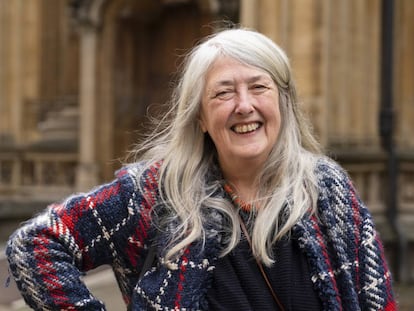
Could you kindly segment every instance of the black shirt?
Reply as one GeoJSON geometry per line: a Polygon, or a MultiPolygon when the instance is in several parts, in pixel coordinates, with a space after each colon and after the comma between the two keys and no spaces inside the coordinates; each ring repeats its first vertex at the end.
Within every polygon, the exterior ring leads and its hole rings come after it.
{"type": "MultiPolygon", "coordinates": [[[[247,240],[243,239],[231,253],[218,260],[213,275],[212,285],[208,292],[207,297],[209,304],[209,310],[258,310],[262,311],[271,310],[279,310],[267,286],[252,254],[247,240]]],[[[321,310],[321,302],[311,283],[308,263],[296,240],[292,239],[285,239],[278,242],[274,252],[277,261],[269,268],[263,266],[275,292],[285,309],[298,311],[303,310],[309,311],[314,310],[321,310]]]]}

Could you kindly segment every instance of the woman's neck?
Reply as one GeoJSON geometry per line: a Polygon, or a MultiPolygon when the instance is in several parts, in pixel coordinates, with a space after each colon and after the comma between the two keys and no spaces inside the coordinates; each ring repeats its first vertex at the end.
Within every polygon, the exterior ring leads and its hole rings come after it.
{"type": "Polygon", "coordinates": [[[227,166],[227,170],[223,170],[223,175],[226,180],[234,189],[234,190],[241,199],[246,202],[251,202],[256,199],[258,190],[258,186],[257,182],[258,178],[258,171],[250,166],[243,166],[230,170],[227,166]]]}

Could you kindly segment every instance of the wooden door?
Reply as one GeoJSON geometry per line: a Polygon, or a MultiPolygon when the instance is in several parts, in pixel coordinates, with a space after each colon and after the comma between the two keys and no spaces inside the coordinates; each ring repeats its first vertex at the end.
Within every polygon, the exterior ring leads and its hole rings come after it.
{"type": "Polygon", "coordinates": [[[160,111],[159,107],[167,101],[171,93],[173,75],[177,70],[177,64],[181,61],[180,57],[202,37],[210,31],[212,27],[202,27],[211,21],[211,17],[202,14],[194,4],[188,4],[164,8],[155,20],[142,22],[139,18],[119,19],[116,41],[116,50],[114,64],[114,90],[115,94],[114,103],[115,107],[114,122],[114,131],[115,157],[120,157],[137,141],[139,132],[143,130],[145,115],[149,108],[152,112],[160,111]]]}

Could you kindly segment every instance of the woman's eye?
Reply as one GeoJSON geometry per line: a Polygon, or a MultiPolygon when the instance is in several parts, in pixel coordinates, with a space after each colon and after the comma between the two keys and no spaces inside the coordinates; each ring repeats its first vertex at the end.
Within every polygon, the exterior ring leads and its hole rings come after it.
{"type": "Polygon", "coordinates": [[[265,85],[257,84],[259,85],[255,85],[254,84],[253,89],[261,90],[259,89],[266,89],[266,86],[265,85]]]}
{"type": "Polygon", "coordinates": [[[250,89],[253,93],[260,94],[266,91],[267,89],[268,91],[268,87],[266,85],[262,84],[255,84],[250,87],[250,89]]]}
{"type": "Polygon", "coordinates": [[[220,91],[216,93],[214,97],[217,98],[221,99],[225,99],[230,98],[233,92],[231,91],[233,90],[222,90],[224,91],[220,91]]]}

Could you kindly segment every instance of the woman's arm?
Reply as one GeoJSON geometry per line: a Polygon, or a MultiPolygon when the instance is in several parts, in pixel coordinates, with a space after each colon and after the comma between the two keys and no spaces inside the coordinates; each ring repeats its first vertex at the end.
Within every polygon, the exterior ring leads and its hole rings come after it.
{"type": "Polygon", "coordinates": [[[382,244],[369,210],[360,198],[349,175],[340,166],[333,162],[327,162],[319,169],[324,177],[321,188],[320,203],[322,207],[320,216],[325,226],[328,237],[327,242],[333,249],[331,257],[332,268],[337,280],[337,286],[342,292],[341,298],[343,304],[349,308],[350,301],[354,301],[353,292],[355,292],[361,310],[396,310],[396,304],[392,288],[392,278],[386,260],[382,244]],[[349,276],[349,285],[345,281],[349,276]],[[350,284],[354,284],[351,289],[350,284]]]}
{"type": "MultiPolygon", "coordinates": [[[[89,193],[74,196],[67,199],[64,203],[52,205],[44,212],[26,223],[11,236],[6,249],[11,271],[20,291],[28,305],[35,309],[50,310],[64,309],[85,310],[105,310],[103,303],[93,297],[80,278],[82,273],[104,264],[111,264],[127,245],[123,244],[123,238],[127,241],[127,236],[133,225],[130,220],[139,221],[140,211],[137,207],[142,199],[136,196],[136,186],[133,179],[129,174],[124,174],[111,183],[104,185],[89,193]],[[130,200],[134,193],[135,201],[130,200]]],[[[141,228],[133,228],[139,236],[145,236],[145,232],[139,232],[141,228]]]]}
{"type": "Polygon", "coordinates": [[[357,275],[358,289],[358,294],[362,310],[397,310],[397,306],[393,292],[391,274],[386,260],[382,242],[373,222],[372,217],[366,207],[359,198],[352,187],[351,191],[354,192],[354,204],[359,207],[360,216],[359,231],[360,240],[358,247],[358,271],[357,275]]]}

